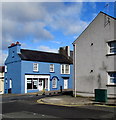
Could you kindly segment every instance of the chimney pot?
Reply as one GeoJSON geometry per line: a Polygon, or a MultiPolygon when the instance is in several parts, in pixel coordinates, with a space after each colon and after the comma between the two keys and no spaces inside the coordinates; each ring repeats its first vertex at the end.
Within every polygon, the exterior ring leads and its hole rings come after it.
{"type": "Polygon", "coordinates": [[[17,45],[20,44],[18,41],[16,43],[17,45]]]}
{"type": "Polygon", "coordinates": [[[11,46],[14,46],[15,44],[16,43],[12,43],[11,46]]]}

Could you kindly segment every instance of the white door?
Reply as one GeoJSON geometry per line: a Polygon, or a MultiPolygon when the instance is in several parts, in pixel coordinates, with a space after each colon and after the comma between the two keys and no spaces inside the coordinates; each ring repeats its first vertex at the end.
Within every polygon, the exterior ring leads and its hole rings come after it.
{"type": "Polygon", "coordinates": [[[43,80],[41,79],[39,79],[38,83],[38,87],[39,91],[42,91],[43,89],[43,80]]]}
{"type": "Polygon", "coordinates": [[[68,79],[64,79],[64,89],[68,89],[68,79]]]}

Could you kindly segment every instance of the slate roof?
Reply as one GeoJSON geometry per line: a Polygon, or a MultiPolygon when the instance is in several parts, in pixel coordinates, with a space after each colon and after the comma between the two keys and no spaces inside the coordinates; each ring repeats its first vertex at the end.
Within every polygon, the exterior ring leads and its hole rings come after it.
{"type": "Polygon", "coordinates": [[[31,61],[47,62],[54,63],[70,64],[74,63],[73,62],[72,58],[68,57],[70,58],[68,58],[61,54],[57,53],[52,53],[40,51],[31,50],[21,49],[21,54],[19,54],[19,55],[22,60],[31,61]]]}

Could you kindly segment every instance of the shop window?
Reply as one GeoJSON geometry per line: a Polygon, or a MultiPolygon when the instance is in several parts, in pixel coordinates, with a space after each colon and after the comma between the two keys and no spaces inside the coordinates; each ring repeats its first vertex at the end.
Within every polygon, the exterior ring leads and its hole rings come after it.
{"type": "Polygon", "coordinates": [[[36,78],[31,79],[33,78],[27,78],[27,89],[37,89],[37,85],[38,79],[36,78]]]}

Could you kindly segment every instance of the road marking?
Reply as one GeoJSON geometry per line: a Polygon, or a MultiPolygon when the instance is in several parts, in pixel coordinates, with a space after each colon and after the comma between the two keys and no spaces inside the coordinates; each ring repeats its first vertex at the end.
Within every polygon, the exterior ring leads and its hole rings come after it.
{"type": "Polygon", "coordinates": [[[50,103],[51,102],[47,103],[42,101],[44,99],[40,99],[36,101],[41,104],[53,105],[62,106],[72,107],[70,106],[85,106],[83,105],[70,105],[64,104],[66,105],[62,104],[50,103]]]}

